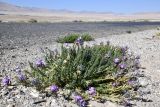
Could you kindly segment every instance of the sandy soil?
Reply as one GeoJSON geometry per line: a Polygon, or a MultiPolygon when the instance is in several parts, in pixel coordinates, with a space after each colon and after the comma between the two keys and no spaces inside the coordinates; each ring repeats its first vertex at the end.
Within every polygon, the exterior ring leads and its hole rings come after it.
{"type": "Polygon", "coordinates": [[[32,19],[34,19],[38,21],[39,22],[71,22],[78,21],[89,22],[106,21],[135,21],[133,22],[142,21],[160,21],[160,15],[158,14],[146,14],[130,15],[126,15],[108,14],[98,14],[92,13],[94,14],[89,13],[83,14],[85,13],[78,14],[80,13],[60,13],[62,14],[57,13],[53,14],[54,13],[47,13],[49,14],[43,13],[43,16],[42,13],[25,13],[9,13],[11,12],[0,15],[0,20],[4,22],[28,22],[32,19]]]}

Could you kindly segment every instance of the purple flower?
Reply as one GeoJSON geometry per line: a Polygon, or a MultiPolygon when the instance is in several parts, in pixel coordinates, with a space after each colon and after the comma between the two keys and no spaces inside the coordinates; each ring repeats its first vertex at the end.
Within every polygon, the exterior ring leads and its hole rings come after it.
{"type": "Polygon", "coordinates": [[[64,43],[64,44],[67,48],[69,46],[68,43],[64,43]]]}
{"type": "Polygon", "coordinates": [[[39,67],[44,67],[45,65],[44,61],[40,59],[36,61],[36,66],[39,67]]]}
{"type": "Polygon", "coordinates": [[[114,87],[118,86],[120,84],[116,82],[115,82],[111,85],[114,87]]]}
{"type": "Polygon", "coordinates": [[[84,100],[83,99],[80,95],[76,95],[74,99],[75,99],[76,103],[81,107],[86,107],[87,105],[86,101],[84,100]]]}
{"type": "Polygon", "coordinates": [[[76,41],[76,44],[83,45],[84,42],[80,36],[76,41]]]}
{"type": "Polygon", "coordinates": [[[115,58],[114,61],[115,65],[116,64],[120,63],[120,59],[119,58],[115,58]]]}
{"type": "Polygon", "coordinates": [[[125,56],[124,55],[122,59],[124,60],[122,61],[127,61],[128,58],[125,56]]]}
{"type": "Polygon", "coordinates": [[[138,85],[138,81],[130,80],[129,79],[128,84],[133,87],[139,86],[138,85]]]}
{"type": "Polygon", "coordinates": [[[115,87],[116,86],[117,86],[115,82],[111,85],[115,87]]]}
{"type": "Polygon", "coordinates": [[[79,103],[78,101],[80,107],[86,107],[87,105],[86,101],[82,99],[80,101],[79,99],[79,103]]]}
{"type": "Polygon", "coordinates": [[[25,81],[26,79],[25,75],[21,74],[19,74],[18,77],[20,81],[25,81]]]}
{"type": "Polygon", "coordinates": [[[135,83],[131,80],[128,80],[128,84],[131,85],[135,83]]]}
{"type": "Polygon", "coordinates": [[[18,67],[16,67],[15,72],[19,74],[23,71],[18,67]]]}
{"type": "Polygon", "coordinates": [[[10,77],[6,76],[2,79],[2,84],[5,86],[10,84],[11,82],[10,77]]]}
{"type": "Polygon", "coordinates": [[[123,64],[118,65],[120,66],[120,69],[125,69],[127,67],[125,66],[127,65],[123,64]]]}
{"type": "Polygon", "coordinates": [[[89,94],[91,95],[95,95],[96,93],[96,89],[94,87],[90,87],[88,91],[89,94]]]}
{"type": "Polygon", "coordinates": [[[126,45],[125,47],[121,47],[121,49],[123,56],[125,55],[128,48],[126,45]]]}
{"type": "Polygon", "coordinates": [[[75,99],[76,102],[78,102],[83,99],[82,98],[80,95],[76,95],[74,99],[75,99]]]}
{"type": "Polygon", "coordinates": [[[52,85],[50,88],[51,91],[53,92],[57,92],[59,89],[60,88],[56,85],[52,85]]]}

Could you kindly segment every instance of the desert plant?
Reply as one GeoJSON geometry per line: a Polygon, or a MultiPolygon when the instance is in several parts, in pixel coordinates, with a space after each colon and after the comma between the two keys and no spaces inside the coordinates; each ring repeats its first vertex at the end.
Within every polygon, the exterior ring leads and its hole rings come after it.
{"type": "Polygon", "coordinates": [[[35,19],[31,19],[30,18],[29,23],[36,23],[39,22],[35,19]]]}
{"type": "Polygon", "coordinates": [[[156,33],[156,36],[159,37],[160,37],[160,33],[156,33]]]}
{"type": "Polygon", "coordinates": [[[73,22],[84,22],[81,20],[73,20],[73,22]]]}
{"type": "Polygon", "coordinates": [[[127,47],[123,48],[111,46],[110,47],[109,43],[106,45],[102,44],[93,46],[91,47],[88,46],[84,47],[81,43],[79,44],[75,44],[71,47],[67,46],[62,46],[60,51],[61,52],[48,50],[46,55],[45,57],[45,61],[41,60],[38,60],[35,64],[30,62],[31,72],[27,71],[25,71],[31,79],[30,82],[26,82],[36,87],[39,91],[43,91],[48,87],[53,85],[51,84],[56,84],[56,88],[58,86],[61,88],[68,89],[76,91],[76,90],[80,90],[80,94],[86,99],[88,99],[91,93],[92,94],[93,94],[95,99],[105,99],[120,102],[124,99],[124,95],[126,92],[129,93],[131,98],[134,97],[134,89],[138,87],[139,87],[139,85],[137,81],[137,77],[129,74],[138,68],[138,63],[135,63],[136,60],[135,60],[134,56],[127,55],[127,47]],[[89,89],[89,94],[85,94],[87,89],[89,89]],[[93,87],[94,88],[89,88],[89,87],[93,87]]]}
{"type": "Polygon", "coordinates": [[[133,32],[129,30],[127,31],[126,32],[126,33],[131,34],[133,32]]]}
{"type": "Polygon", "coordinates": [[[79,34],[71,34],[67,36],[59,38],[56,40],[58,43],[73,43],[80,37],[85,41],[91,41],[95,39],[90,35],[86,33],[86,34],[81,35],[79,34]]]}
{"type": "Polygon", "coordinates": [[[90,35],[91,34],[86,33],[82,35],[82,39],[85,41],[91,41],[95,39],[90,35]]]}
{"type": "Polygon", "coordinates": [[[57,39],[57,42],[60,43],[74,43],[76,39],[81,35],[77,34],[70,34],[70,35],[63,37],[57,39]]]}

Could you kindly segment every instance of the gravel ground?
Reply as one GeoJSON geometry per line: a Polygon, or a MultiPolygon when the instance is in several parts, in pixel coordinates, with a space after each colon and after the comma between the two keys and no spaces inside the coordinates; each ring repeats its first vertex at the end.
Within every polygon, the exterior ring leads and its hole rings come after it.
{"type": "Polygon", "coordinates": [[[34,45],[36,44],[40,45],[49,44],[56,41],[54,40],[63,35],[66,35],[70,33],[87,33],[91,34],[95,37],[105,37],[109,35],[122,34],[126,33],[126,31],[136,32],[145,30],[155,28],[158,26],[160,26],[160,22],[115,22],[96,22],[98,23],[90,22],[86,23],[80,22],[82,23],[75,23],[68,22],[64,23],[0,23],[0,45],[2,49],[9,49],[9,50],[17,48],[29,47],[34,45]]]}
{"type": "MultiPolygon", "coordinates": [[[[160,39],[156,38],[155,34],[160,31],[156,30],[156,28],[159,24],[141,24],[137,23],[133,26],[127,23],[123,24],[119,23],[115,24],[108,23],[63,23],[57,24],[59,23],[51,24],[31,24],[13,23],[7,24],[9,23],[1,23],[0,26],[0,81],[2,76],[6,73],[14,77],[13,69],[19,66],[23,69],[28,69],[28,61],[34,61],[39,58],[43,56],[42,48],[49,48],[53,50],[61,45],[56,43],[55,44],[55,40],[58,36],[74,32],[78,33],[85,32],[92,34],[96,38],[95,41],[85,43],[90,45],[95,44],[102,42],[111,41],[111,44],[120,46],[124,46],[126,45],[130,48],[130,52],[132,52],[136,55],[141,55],[141,64],[143,69],[141,69],[147,77],[140,80],[142,85],[147,86],[142,90],[148,93],[143,95],[143,97],[153,101],[151,102],[135,102],[137,107],[159,107],[160,103],[160,78],[159,80],[160,72],[160,39]],[[135,33],[126,34],[127,30],[130,30],[135,33]],[[147,30],[152,29],[154,30],[147,30]]],[[[3,87],[0,87],[0,107],[15,107],[13,106],[19,107],[23,106],[28,107],[50,106],[57,107],[76,107],[75,103],[70,103],[65,100],[61,95],[56,99],[39,93],[33,89],[24,87],[24,86],[19,85],[17,86],[12,86],[7,89],[3,87]]],[[[97,103],[95,102],[91,102],[92,105],[95,105],[95,107],[119,107],[118,105],[108,102],[104,104],[97,103]]],[[[15,85],[17,83],[14,81],[15,85]]]]}
{"type": "Polygon", "coordinates": [[[3,69],[8,70],[18,65],[24,68],[28,62],[28,61],[32,61],[39,56],[40,56],[40,52],[41,48],[44,48],[49,45],[54,45],[56,46],[55,40],[59,37],[63,35],[66,35],[70,33],[88,33],[92,35],[92,36],[96,38],[103,37],[108,37],[109,35],[122,34],[126,34],[126,31],[129,31],[134,32],[146,30],[156,28],[160,26],[160,22],[108,22],[102,22],[92,23],[94,22],[86,23],[82,23],[84,22],[78,23],[71,23],[67,22],[69,23],[0,23],[0,55],[1,64],[0,71],[3,71],[3,69]]]}

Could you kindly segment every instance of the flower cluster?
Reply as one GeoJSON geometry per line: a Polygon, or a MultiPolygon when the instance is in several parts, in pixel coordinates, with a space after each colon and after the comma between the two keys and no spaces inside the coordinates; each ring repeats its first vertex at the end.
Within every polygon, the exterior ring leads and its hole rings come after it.
{"type": "Polygon", "coordinates": [[[119,82],[115,82],[111,85],[114,87],[117,87],[119,84],[119,82]]]}
{"type": "Polygon", "coordinates": [[[22,71],[18,66],[15,70],[17,74],[18,78],[21,82],[26,80],[26,77],[23,73],[22,75],[22,71]]]}
{"type": "Polygon", "coordinates": [[[21,74],[21,69],[18,67],[16,67],[15,72],[19,74],[20,72],[21,74]]]}
{"type": "Polygon", "coordinates": [[[57,85],[52,85],[50,88],[51,92],[55,93],[56,92],[60,89],[59,88],[57,85]]]}
{"type": "Polygon", "coordinates": [[[81,45],[82,46],[84,42],[82,38],[83,37],[80,37],[75,41],[77,45],[81,45]]]}
{"type": "Polygon", "coordinates": [[[5,76],[2,80],[2,84],[5,86],[7,86],[11,84],[11,80],[9,76],[5,76]]]}
{"type": "Polygon", "coordinates": [[[115,58],[114,61],[115,64],[118,65],[119,65],[120,69],[125,69],[126,68],[126,64],[122,63],[119,63],[122,61],[118,58],[115,58]]]}
{"type": "Polygon", "coordinates": [[[86,101],[81,97],[83,96],[77,95],[76,94],[75,98],[74,98],[76,103],[81,107],[86,107],[87,105],[86,101]]]}
{"type": "Polygon", "coordinates": [[[119,64],[120,63],[120,59],[119,58],[115,58],[114,61],[115,64],[119,64]]]}
{"type": "Polygon", "coordinates": [[[96,89],[94,87],[90,87],[88,91],[89,95],[94,95],[92,96],[96,95],[96,89]]]}
{"type": "Polygon", "coordinates": [[[21,74],[19,74],[18,77],[20,81],[25,81],[26,79],[25,75],[21,74]]]}
{"type": "Polygon", "coordinates": [[[120,69],[125,69],[127,67],[125,66],[127,65],[123,64],[118,65],[120,66],[120,69]]]}
{"type": "Polygon", "coordinates": [[[44,61],[42,59],[38,59],[36,62],[36,66],[39,67],[44,67],[45,65],[44,61]]]}
{"type": "Polygon", "coordinates": [[[121,47],[121,49],[123,56],[125,55],[127,50],[128,50],[128,47],[126,45],[125,47],[121,47]]]}

